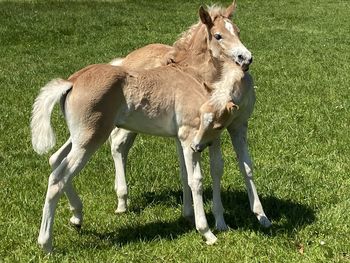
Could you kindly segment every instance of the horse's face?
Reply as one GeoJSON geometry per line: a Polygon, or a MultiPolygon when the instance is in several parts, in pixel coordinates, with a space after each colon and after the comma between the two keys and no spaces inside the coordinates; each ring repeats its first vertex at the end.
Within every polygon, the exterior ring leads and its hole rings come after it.
{"type": "Polygon", "coordinates": [[[237,64],[245,71],[249,69],[249,66],[252,62],[252,55],[250,51],[244,46],[240,40],[238,27],[234,24],[232,22],[229,18],[232,15],[224,16],[219,16],[212,20],[208,12],[201,8],[199,12],[200,12],[200,17],[203,23],[207,26],[209,37],[209,47],[214,57],[218,58],[223,57],[227,57],[233,60],[237,64]]]}
{"type": "Polygon", "coordinates": [[[227,18],[222,17],[218,17],[214,22],[213,26],[210,30],[211,37],[210,44],[212,51],[212,53],[221,56],[229,57],[237,64],[241,66],[244,71],[248,70],[249,66],[252,62],[252,55],[250,51],[244,46],[240,40],[238,27],[234,24],[227,18]]]}

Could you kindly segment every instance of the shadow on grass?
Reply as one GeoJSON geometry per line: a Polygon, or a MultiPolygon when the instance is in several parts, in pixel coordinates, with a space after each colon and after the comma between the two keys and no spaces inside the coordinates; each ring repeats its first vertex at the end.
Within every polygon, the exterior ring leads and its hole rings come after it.
{"type": "MultiPolygon", "coordinates": [[[[263,206],[264,210],[268,217],[272,222],[272,227],[267,229],[261,226],[252,211],[251,213],[247,192],[229,189],[222,192],[222,200],[225,211],[225,219],[230,228],[235,229],[247,229],[259,231],[273,235],[283,232],[291,235],[306,225],[310,224],[315,221],[315,213],[311,208],[303,204],[297,203],[293,201],[280,199],[273,196],[259,196],[263,206]]],[[[155,204],[160,203],[164,204],[175,205],[182,202],[182,191],[166,191],[161,193],[150,192],[144,193],[142,202],[140,206],[134,210],[135,212],[142,211],[145,207],[151,203],[155,204]]],[[[205,201],[212,200],[212,194],[211,189],[205,189],[203,196],[205,201]]],[[[210,212],[207,216],[211,228],[214,224],[214,218],[210,212]]]]}
{"type": "Polygon", "coordinates": [[[81,231],[81,235],[88,236],[88,241],[85,242],[84,246],[98,248],[110,247],[112,245],[121,247],[129,243],[142,242],[150,242],[160,240],[173,240],[186,233],[194,230],[194,228],[189,222],[182,218],[180,218],[169,222],[165,222],[159,221],[149,223],[142,225],[130,225],[123,227],[119,227],[113,231],[105,232],[99,232],[94,230],[82,229],[81,231]],[[92,238],[93,242],[90,242],[92,238]]]}
{"type": "MultiPolygon", "coordinates": [[[[282,200],[272,196],[262,197],[261,201],[264,207],[266,213],[273,224],[270,228],[266,229],[260,226],[254,215],[250,210],[247,194],[246,192],[228,189],[222,193],[222,198],[225,209],[225,220],[231,229],[250,230],[262,233],[271,236],[277,236],[281,234],[294,235],[305,226],[312,223],[315,219],[314,211],[308,206],[287,200],[282,200]]],[[[121,246],[128,243],[144,241],[148,242],[160,239],[172,240],[186,233],[194,230],[194,227],[182,218],[167,222],[158,221],[141,225],[129,225],[109,232],[99,233],[95,231],[87,230],[82,230],[81,234],[91,236],[89,237],[102,242],[94,243],[94,247],[99,246],[107,246],[114,245],[121,246]]],[[[140,213],[145,207],[159,203],[173,207],[181,201],[182,191],[165,191],[160,193],[150,192],[144,193],[138,203],[138,207],[131,207],[132,212],[140,213]]],[[[214,225],[214,218],[211,213],[206,216],[212,229],[214,225]]],[[[207,189],[204,194],[205,200],[211,200],[211,190],[207,189]]]]}

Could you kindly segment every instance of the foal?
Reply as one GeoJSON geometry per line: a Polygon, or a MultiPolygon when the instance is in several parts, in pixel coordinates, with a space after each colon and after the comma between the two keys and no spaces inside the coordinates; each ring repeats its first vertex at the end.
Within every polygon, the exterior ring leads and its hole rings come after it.
{"type": "MultiPolygon", "coordinates": [[[[201,22],[190,27],[189,30],[183,33],[180,39],[175,42],[174,47],[160,44],[151,44],[134,51],[123,59],[116,59],[111,62],[112,65],[122,65],[131,69],[141,69],[158,67],[166,64],[170,62],[180,64],[182,70],[192,75],[200,82],[209,85],[215,82],[215,69],[207,61],[209,50],[200,50],[193,54],[193,48],[194,38],[198,38],[201,22]]],[[[231,137],[233,146],[236,153],[240,169],[244,177],[247,189],[251,210],[255,214],[261,225],[268,228],[271,224],[265,214],[262,206],[253,180],[252,165],[247,144],[247,132],[248,120],[254,108],[255,98],[255,94],[253,86],[253,81],[248,71],[245,71],[239,90],[235,95],[235,109],[233,121],[228,125],[227,129],[231,137]]],[[[111,138],[111,149],[116,169],[115,188],[118,199],[118,203],[116,213],[121,213],[126,211],[127,207],[127,187],[125,175],[125,169],[128,153],[132,145],[137,134],[135,132],[129,131],[117,127],[112,131],[111,138]]],[[[214,140],[209,148],[210,164],[211,175],[213,179],[213,211],[215,219],[215,225],[218,230],[225,230],[227,228],[223,215],[223,208],[220,195],[220,181],[223,171],[223,163],[221,155],[220,144],[219,140],[214,140]]],[[[177,146],[181,170],[181,176],[183,183],[183,188],[184,216],[190,218],[193,214],[192,201],[187,182],[183,158],[180,147],[177,146]]],[[[219,17],[225,19],[226,26],[239,38],[239,29],[229,21],[231,18],[235,9],[235,2],[226,9],[211,6],[208,10],[213,20],[219,17]]],[[[243,66],[248,66],[246,65],[243,60],[243,66]]]]}
{"type": "Polygon", "coordinates": [[[55,160],[51,163],[53,170],[49,178],[47,191],[38,241],[46,252],[50,252],[52,248],[52,233],[55,210],[60,196],[66,191],[74,214],[71,221],[79,223],[81,214],[81,202],[72,185],[72,179],[85,165],[92,155],[107,139],[115,125],[116,126],[137,132],[155,135],[176,137],[180,142],[183,152],[188,179],[188,184],[191,190],[193,198],[196,229],[202,234],[208,244],[216,243],[216,237],[209,229],[204,211],[202,193],[202,175],[200,169],[200,154],[197,150],[214,140],[220,134],[221,130],[210,129],[212,123],[220,123],[221,127],[225,126],[230,115],[225,113],[229,107],[235,82],[239,81],[244,75],[240,66],[236,65],[233,61],[247,51],[239,41],[230,33],[222,19],[212,20],[208,12],[201,7],[199,13],[206,30],[206,44],[211,52],[210,62],[217,67],[217,80],[215,84],[221,92],[213,93],[210,97],[205,87],[192,76],[181,71],[181,66],[171,65],[143,71],[132,71],[125,68],[102,64],[89,66],[75,73],[67,80],[59,79],[49,82],[41,91],[34,104],[31,124],[33,148],[40,153],[46,152],[54,145],[54,137],[50,122],[51,111],[55,103],[60,99],[71,137],[67,142],[71,147],[62,146],[55,154],[55,160]],[[218,112],[211,112],[215,118],[208,119],[205,115],[207,108],[201,113],[199,109],[209,103],[218,112]],[[213,33],[219,31],[225,36],[224,42],[219,44],[213,33]]]}

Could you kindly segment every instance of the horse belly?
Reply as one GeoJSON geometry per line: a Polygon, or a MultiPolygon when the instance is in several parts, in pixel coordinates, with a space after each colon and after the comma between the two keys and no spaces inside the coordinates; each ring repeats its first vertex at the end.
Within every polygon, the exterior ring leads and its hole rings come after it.
{"type": "Polygon", "coordinates": [[[173,137],[177,135],[177,132],[174,115],[170,112],[164,112],[158,115],[154,116],[150,116],[141,111],[133,111],[131,112],[124,112],[123,116],[119,116],[116,121],[116,126],[122,128],[139,133],[149,134],[152,135],[166,137],[173,137]]]}

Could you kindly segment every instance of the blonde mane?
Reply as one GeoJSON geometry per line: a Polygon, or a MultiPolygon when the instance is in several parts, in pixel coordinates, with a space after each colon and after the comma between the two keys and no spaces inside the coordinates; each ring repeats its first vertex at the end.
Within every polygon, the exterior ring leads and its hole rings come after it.
{"type": "MultiPolygon", "coordinates": [[[[180,50],[189,50],[189,49],[194,41],[195,37],[197,33],[200,29],[203,24],[200,20],[195,24],[194,24],[181,34],[180,35],[179,39],[175,41],[173,45],[175,49],[180,50]]],[[[209,6],[207,6],[207,10],[209,13],[213,21],[218,17],[221,16],[225,16],[225,11],[226,9],[220,6],[213,4],[215,5],[209,6]]]]}

